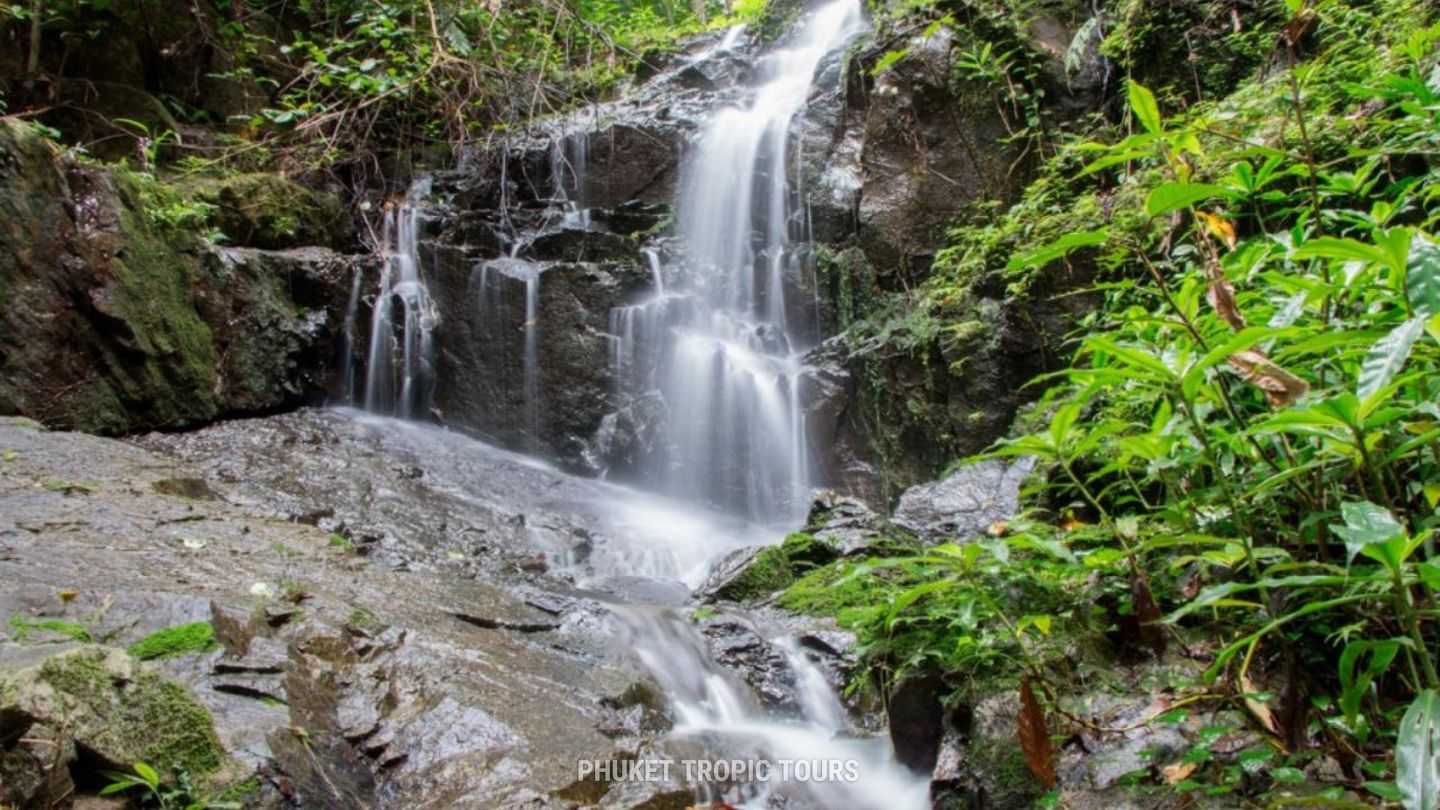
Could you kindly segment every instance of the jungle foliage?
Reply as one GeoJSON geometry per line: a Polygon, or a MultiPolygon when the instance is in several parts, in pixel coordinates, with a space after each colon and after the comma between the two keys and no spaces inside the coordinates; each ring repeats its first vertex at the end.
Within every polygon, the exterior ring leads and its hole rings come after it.
{"type": "MultiPolygon", "coordinates": [[[[1204,676],[1181,690],[1193,707],[1230,705],[1270,742],[1263,779],[1198,754],[1178,778],[1140,775],[1168,791],[1227,795],[1248,806],[1279,802],[1309,764],[1330,757],[1343,773],[1324,801],[1395,801],[1409,810],[1436,807],[1440,563],[1433,538],[1440,521],[1440,32],[1431,5],[1405,0],[1294,0],[1265,6],[1229,43],[1247,54],[1248,75],[1204,61],[1213,41],[1191,51],[1185,74],[1163,77],[1126,36],[1140,36],[1140,3],[1113,8],[1103,48],[1125,72],[1114,111],[1090,133],[1049,142],[1050,160],[1018,203],[1002,214],[959,227],[912,307],[937,315],[956,311],[981,282],[1003,281],[1012,297],[1074,294],[1046,288],[1046,269],[1065,262],[1090,281],[1105,303],[1078,326],[1070,367],[1030,383],[1040,401],[987,456],[1040,458],[1024,520],[995,526],[979,543],[941,545],[923,555],[845,563],[815,573],[786,592],[792,606],[834,613],[860,631],[872,677],[884,684],[915,670],[946,673],[962,692],[1007,671],[1021,673],[1025,710],[1045,712],[1055,735],[1081,727],[1061,707],[1068,662],[1096,643],[1142,658],[1200,660],[1204,676]]],[[[1020,739],[1042,783],[1044,752],[1020,739]]]]}

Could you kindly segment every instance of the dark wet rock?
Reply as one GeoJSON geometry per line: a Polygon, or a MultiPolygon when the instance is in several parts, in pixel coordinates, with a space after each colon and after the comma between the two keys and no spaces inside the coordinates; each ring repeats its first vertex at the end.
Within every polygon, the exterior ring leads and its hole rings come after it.
{"type": "Polygon", "coordinates": [[[636,477],[664,453],[664,426],[668,420],[668,406],[659,391],[648,391],[640,395],[625,398],[617,409],[603,417],[596,432],[594,446],[596,454],[607,462],[609,474],[622,480],[636,477]]]}
{"type": "Polygon", "coordinates": [[[1015,167],[1020,148],[1004,145],[1010,131],[996,110],[985,82],[959,82],[955,64],[962,49],[952,28],[941,28],[931,36],[917,35],[904,44],[908,55],[881,73],[864,102],[858,212],[860,243],[885,289],[900,289],[928,271],[931,256],[946,243],[946,231],[962,207],[981,200],[1009,200],[1018,190],[1015,167]]]}
{"type": "Polygon", "coordinates": [[[7,291],[0,305],[0,413],[28,414],[50,425],[105,432],[192,425],[225,413],[271,409],[300,402],[324,390],[323,368],[332,358],[351,265],[347,258],[321,248],[282,252],[211,248],[188,233],[152,220],[145,205],[145,180],[58,158],[35,128],[8,118],[0,125],[0,259],[0,285],[7,291]]]}
{"type": "MultiPolygon", "coordinates": [[[[933,310],[922,318],[899,316],[880,326],[886,336],[857,341],[841,335],[812,350],[806,362],[827,385],[817,393],[827,399],[810,407],[822,424],[812,427],[812,434],[825,429],[824,453],[816,460],[836,489],[859,498],[880,511],[889,511],[905,488],[934,479],[954,460],[981,452],[1010,429],[1017,411],[1039,392],[1025,383],[1067,363],[1062,337],[1099,302],[1092,293],[1016,297],[1006,292],[1003,278],[979,280],[970,292],[971,300],[957,311],[933,310]]],[[[1089,279],[1090,268],[1059,263],[1034,282],[1034,289],[1077,290],[1089,279]]]]}
{"type": "Polygon", "coordinates": [[[949,690],[938,676],[917,674],[906,677],[892,688],[886,700],[886,710],[892,743],[897,761],[919,773],[931,772],[936,764],[944,731],[943,699],[949,690]]]}
{"type": "Polygon", "coordinates": [[[523,246],[519,255],[523,258],[539,261],[578,262],[623,262],[638,263],[640,259],[635,241],[627,236],[599,231],[574,228],[565,228],[540,234],[523,246]]]}
{"type": "Polygon", "coordinates": [[[799,710],[795,698],[795,676],[783,653],[761,636],[753,625],[742,619],[729,615],[702,620],[701,629],[713,660],[736,673],[749,686],[764,705],[776,710],[794,712],[799,710]]]}
{"type": "Polygon", "coordinates": [[[1001,459],[990,459],[963,466],[942,480],[910,488],[902,494],[893,518],[895,523],[930,541],[967,540],[985,534],[995,523],[1010,519],[1018,510],[1021,484],[1034,467],[1034,459],[1026,457],[1009,463],[1001,459]]]}
{"type": "Polygon", "coordinates": [[[635,264],[545,263],[506,258],[482,265],[456,253],[442,251],[436,280],[432,285],[444,327],[439,344],[437,407],[444,423],[481,434],[506,446],[550,456],[575,470],[597,471],[591,443],[606,414],[614,409],[610,361],[609,312],[648,280],[649,273],[635,264]],[[527,278],[538,273],[537,316],[533,323],[535,347],[534,411],[529,410],[526,377],[527,278]]]}
{"type": "Polygon", "coordinates": [[[669,221],[672,212],[669,205],[648,203],[638,200],[633,200],[624,203],[612,209],[591,209],[590,214],[592,222],[606,228],[613,233],[633,236],[650,231],[669,221]]]}

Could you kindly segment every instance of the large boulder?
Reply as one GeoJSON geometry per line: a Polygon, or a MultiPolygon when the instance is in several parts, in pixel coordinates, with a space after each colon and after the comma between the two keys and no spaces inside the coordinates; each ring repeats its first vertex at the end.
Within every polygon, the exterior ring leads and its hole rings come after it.
{"type": "Polygon", "coordinates": [[[1034,459],[1027,457],[1011,463],[998,459],[990,459],[963,466],[942,480],[912,487],[902,494],[893,517],[895,523],[930,541],[955,540],[964,541],[985,534],[996,522],[1008,520],[1018,511],[1021,483],[1034,467],[1034,459]]]}

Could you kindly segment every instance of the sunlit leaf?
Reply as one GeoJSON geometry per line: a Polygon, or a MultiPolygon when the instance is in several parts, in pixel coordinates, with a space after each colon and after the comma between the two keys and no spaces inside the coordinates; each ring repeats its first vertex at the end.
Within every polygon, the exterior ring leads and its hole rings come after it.
{"type": "Polygon", "coordinates": [[[1345,525],[1331,524],[1330,529],[1344,540],[1347,551],[1347,561],[1352,560],[1366,545],[1383,543],[1403,533],[1404,529],[1388,510],[1367,501],[1342,503],[1341,510],[1345,525]]]}
{"type": "Polygon", "coordinates": [[[1373,345],[1362,365],[1359,373],[1357,394],[1362,401],[1367,401],[1388,386],[1406,363],[1416,342],[1422,333],[1424,325],[1422,318],[1415,317],[1397,327],[1388,335],[1373,345]]]}

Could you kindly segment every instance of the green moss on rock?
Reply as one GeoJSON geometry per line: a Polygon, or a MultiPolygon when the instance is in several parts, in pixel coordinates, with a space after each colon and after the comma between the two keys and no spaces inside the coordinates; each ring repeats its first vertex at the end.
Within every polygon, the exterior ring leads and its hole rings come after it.
{"type": "Polygon", "coordinates": [[[202,621],[164,628],[145,637],[127,647],[127,653],[140,660],[149,660],[170,657],[190,653],[207,652],[218,648],[212,624],[202,621]]]}
{"type": "Polygon", "coordinates": [[[116,649],[92,646],[54,655],[35,668],[11,676],[0,711],[29,716],[33,721],[60,728],[108,767],[127,768],[136,761],[151,763],[163,772],[177,766],[198,777],[218,771],[227,760],[208,711],[189,694],[187,690],[116,649]]]}
{"type": "Polygon", "coordinates": [[[343,247],[350,237],[351,221],[343,203],[334,195],[316,191],[275,174],[250,173],[208,181],[197,190],[199,198],[216,207],[215,222],[233,243],[258,248],[281,249],[305,245],[343,247]]]}
{"type": "Polygon", "coordinates": [[[739,602],[758,600],[788,585],[794,579],[784,549],[772,545],[759,551],[741,573],[717,590],[715,595],[723,599],[739,602]]]}

